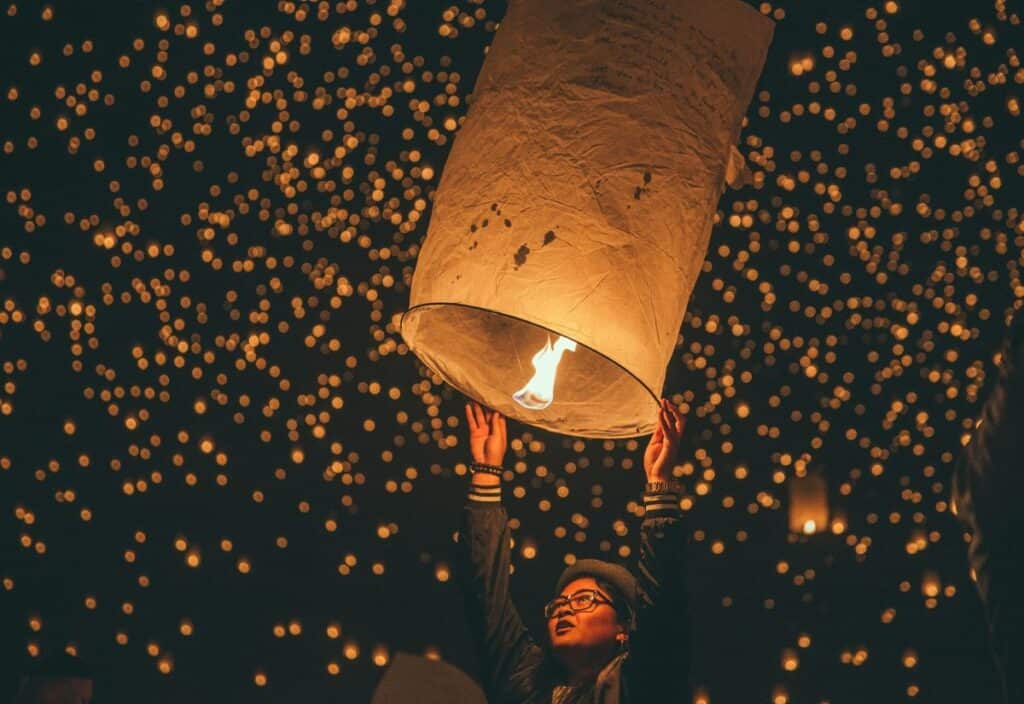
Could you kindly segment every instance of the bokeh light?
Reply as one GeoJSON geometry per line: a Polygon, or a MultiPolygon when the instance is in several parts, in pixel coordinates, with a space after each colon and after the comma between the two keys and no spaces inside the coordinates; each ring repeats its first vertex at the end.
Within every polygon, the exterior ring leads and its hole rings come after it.
{"type": "MultiPolygon", "coordinates": [[[[0,438],[0,609],[8,663],[66,650],[108,666],[118,686],[170,699],[276,701],[346,695],[364,701],[397,651],[474,667],[455,579],[452,540],[468,474],[462,399],[411,355],[397,332],[438,177],[471,102],[472,83],[507,6],[495,0],[340,0],[325,2],[121,4],[100,12],[90,3],[53,2],[43,7],[17,0],[0,17],[8,59],[0,105],[0,438]]],[[[1024,300],[1024,215],[1015,199],[1024,171],[1020,104],[1024,94],[1019,7],[998,0],[980,5],[914,2],[754,4],[777,23],[775,40],[738,146],[751,167],[747,186],[724,194],[706,260],[669,369],[665,395],[689,417],[678,466],[691,538],[695,701],[983,700],[996,691],[983,625],[948,496],[952,463],[971,432],[1010,312],[1024,300]],[[789,530],[791,483],[822,477],[828,507],[789,530]]],[[[629,561],[637,551],[643,441],[585,441],[511,424],[505,478],[514,538],[515,592],[532,627],[560,568],[588,555],[629,561]]]]}

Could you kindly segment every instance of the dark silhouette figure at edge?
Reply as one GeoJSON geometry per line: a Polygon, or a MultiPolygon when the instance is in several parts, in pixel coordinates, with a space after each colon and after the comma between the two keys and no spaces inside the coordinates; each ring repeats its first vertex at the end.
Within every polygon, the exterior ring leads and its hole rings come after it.
{"type": "Polygon", "coordinates": [[[1001,350],[996,380],[984,404],[972,438],[961,453],[954,471],[953,505],[958,517],[970,533],[968,561],[988,621],[989,639],[1003,687],[1003,701],[1007,704],[1021,704],[1024,700],[1024,661],[1021,638],[1024,634],[1024,552],[1021,541],[1024,536],[1024,513],[1020,504],[1024,487],[1024,458],[1021,453],[1024,448],[1024,313],[1018,311],[1011,325],[1007,339],[1001,350]]]}

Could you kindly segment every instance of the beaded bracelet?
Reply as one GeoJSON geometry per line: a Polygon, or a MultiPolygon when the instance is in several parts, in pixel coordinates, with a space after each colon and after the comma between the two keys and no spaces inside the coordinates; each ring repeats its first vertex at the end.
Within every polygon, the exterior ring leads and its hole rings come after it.
{"type": "Polygon", "coordinates": [[[665,493],[682,494],[682,485],[677,481],[671,480],[663,481],[647,482],[645,485],[645,492],[651,494],[660,494],[665,493]]]}
{"type": "Polygon", "coordinates": [[[469,470],[471,474],[479,472],[490,474],[501,477],[505,470],[500,466],[483,463],[472,462],[469,466],[469,470]]]}

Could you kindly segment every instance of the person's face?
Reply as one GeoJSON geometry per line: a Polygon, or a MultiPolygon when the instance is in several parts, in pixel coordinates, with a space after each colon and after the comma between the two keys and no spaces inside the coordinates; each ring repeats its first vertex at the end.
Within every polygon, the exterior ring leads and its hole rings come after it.
{"type": "Polygon", "coordinates": [[[624,634],[624,628],[619,622],[618,615],[610,603],[609,595],[600,588],[592,577],[581,577],[567,584],[560,594],[567,599],[581,590],[594,590],[598,596],[596,606],[588,611],[574,613],[568,604],[561,605],[547,621],[549,638],[553,649],[557,651],[569,648],[595,649],[605,647],[617,647],[619,634],[624,634]]]}

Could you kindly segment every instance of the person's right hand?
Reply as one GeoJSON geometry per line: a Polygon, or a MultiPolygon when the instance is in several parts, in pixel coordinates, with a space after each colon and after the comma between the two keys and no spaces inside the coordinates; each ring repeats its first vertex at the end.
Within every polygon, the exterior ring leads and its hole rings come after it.
{"type": "Polygon", "coordinates": [[[644,454],[643,464],[648,482],[663,481],[669,481],[673,479],[672,471],[685,425],[685,419],[679,413],[675,406],[663,397],[660,402],[659,417],[659,424],[652,435],[644,454]]]}
{"type": "Polygon", "coordinates": [[[501,466],[507,447],[506,422],[505,417],[499,412],[485,408],[475,401],[466,405],[466,412],[470,433],[469,441],[473,462],[501,466]]]}

